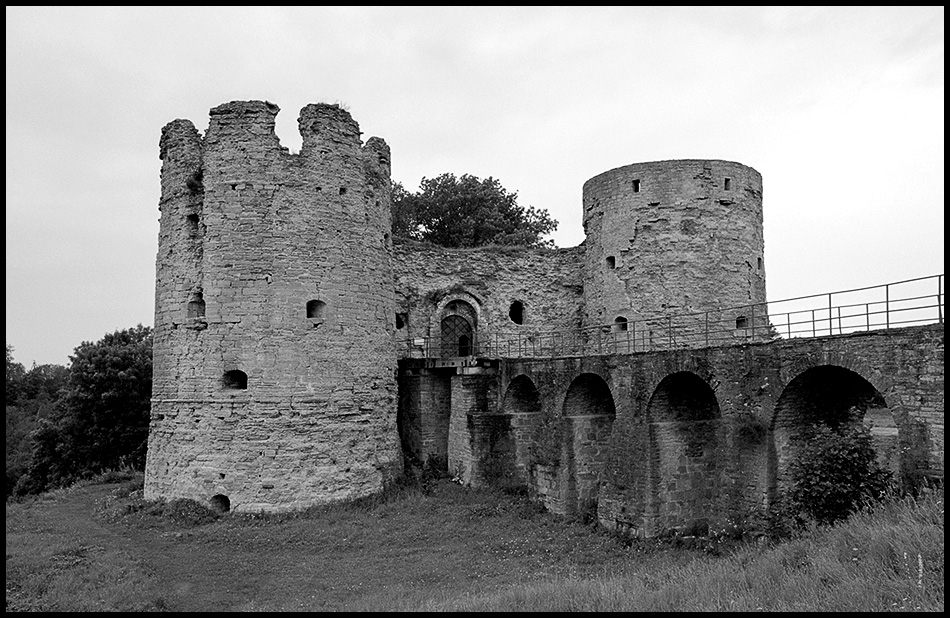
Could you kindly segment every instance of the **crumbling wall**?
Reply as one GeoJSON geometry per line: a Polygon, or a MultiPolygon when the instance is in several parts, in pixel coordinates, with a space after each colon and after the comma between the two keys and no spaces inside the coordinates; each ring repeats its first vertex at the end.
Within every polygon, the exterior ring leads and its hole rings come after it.
{"type": "Polygon", "coordinates": [[[583,287],[581,267],[584,246],[555,250],[520,247],[487,247],[472,249],[451,249],[401,239],[394,246],[395,283],[398,311],[404,316],[396,335],[401,355],[411,356],[413,339],[437,338],[446,300],[457,298],[471,305],[478,312],[477,336],[481,349],[502,356],[516,355],[519,342],[527,356],[549,349],[550,340],[534,337],[537,333],[554,331],[565,332],[578,331],[581,319],[583,287]],[[511,306],[520,302],[520,308],[511,306]]]}

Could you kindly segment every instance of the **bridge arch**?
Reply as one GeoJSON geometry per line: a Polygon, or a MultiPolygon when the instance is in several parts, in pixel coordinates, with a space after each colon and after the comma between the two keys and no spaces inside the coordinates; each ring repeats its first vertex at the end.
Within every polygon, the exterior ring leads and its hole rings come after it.
{"type": "Polygon", "coordinates": [[[674,528],[702,532],[718,513],[723,495],[722,479],[726,459],[722,451],[726,443],[724,426],[722,422],[720,406],[713,390],[706,381],[690,371],[680,371],[666,376],[658,383],[647,404],[649,427],[651,470],[651,494],[659,530],[674,528]]]}
{"type": "Polygon", "coordinates": [[[786,384],[776,402],[771,421],[773,455],[770,464],[771,475],[769,493],[773,498],[787,489],[790,483],[789,468],[798,455],[810,429],[822,425],[835,429],[844,428],[851,424],[861,423],[870,428],[879,462],[897,475],[901,471],[900,440],[898,427],[883,394],[870,382],[857,372],[839,365],[823,364],[806,368],[786,384]]]}
{"type": "Polygon", "coordinates": [[[601,476],[607,461],[611,431],[616,414],[616,406],[608,383],[600,376],[594,373],[581,373],[572,380],[567,390],[561,410],[562,435],[565,443],[563,448],[566,480],[565,510],[569,513],[591,517],[596,511],[601,476]]]}
{"type": "Polygon", "coordinates": [[[519,374],[509,382],[504,394],[500,411],[507,419],[504,431],[495,432],[489,451],[491,460],[488,464],[488,469],[495,481],[491,484],[509,486],[523,486],[527,484],[531,446],[541,419],[542,407],[540,393],[531,378],[524,374],[519,374]]]}

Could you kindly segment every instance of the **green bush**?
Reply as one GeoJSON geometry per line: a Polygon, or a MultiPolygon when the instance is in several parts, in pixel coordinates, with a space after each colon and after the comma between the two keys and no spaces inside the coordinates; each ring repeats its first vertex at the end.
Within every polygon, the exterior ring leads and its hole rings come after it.
{"type": "Polygon", "coordinates": [[[799,524],[809,520],[822,524],[829,524],[844,520],[860,508],[880,501],[886,497],[892,487],[892,474],[878,464],[870,431],[860,424],[850,424],[833,428],[822,425],[817,426],[805,436],[797,458],[790,465],[791,487],[788,497],[788,507],[799,524]]]}

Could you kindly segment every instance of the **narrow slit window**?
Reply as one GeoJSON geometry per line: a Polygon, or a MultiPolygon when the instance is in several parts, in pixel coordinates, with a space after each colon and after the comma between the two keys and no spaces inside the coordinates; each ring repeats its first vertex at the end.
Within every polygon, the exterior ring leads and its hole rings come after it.
{"type": "Polygon", "coordinates": [[[635,179],[632,183],[633,191],[635,193],[639,193],[640,191],[641,186],[641,182],[639,179],[635,179]]]}
{"type": "Polygon", "coordinates": [[[408,313],[395,313],[395,323],[396,329],[403,329],[406,325],[408,317],[408,313]]]}
{"type": "Polygon", "coordinates": [[[724,179],[724,190],[731,190],[731,179],[727,177],[727,178],[724,179]]]}
{"type": "Polygon", "coordinates": [[[623,332],[627,331],[628,321],[626,317],[622,316],[618,316],[614,322],[614,326],[613,330],[616,332],[623,332]]]}
{"type": "Polygon", "coordinates": [[[736,318],[736,329],[744,329],[749,327],[748,320],[747,316],[741,316],[741,315],[736,318]]]}
{"type": "Polygon", "coordinates": [[[616,261],[614,256],[607,256],[605,260],[606,265],[608,269],[615,269],[616,267],[616,261]]]}
{"type": "Polygon", "coordinates": [[[758,270],[761,270],[763,266],[763,261],[761,257],[759,257],[758,256],[757,261],[758,270]]]}

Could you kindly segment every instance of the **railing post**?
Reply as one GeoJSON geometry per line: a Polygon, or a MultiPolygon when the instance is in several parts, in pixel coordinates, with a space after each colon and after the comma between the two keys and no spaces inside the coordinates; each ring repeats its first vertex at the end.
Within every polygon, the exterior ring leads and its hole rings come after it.
{"type": "Polygon", "coordinates": [[[672,316],[670,316],[669,319],[668,333],[669,339],[669,348],[673,350],[673,335],[672,320],[672,316]]]}
{"type": "Polygon", "coordinates": [[[791,329],[791,317],[790,319],[791,314],[789,311],[786,315],[787,325],[788,336],[790,340],[792,338],[791,329]]]}
{"type": "Polygon", "coordinates": [[[632,330],[633,336],[633,351],[635,354],[636,350],[636,320],[635,320],[631,322],[633,331],[632,330]]]}
{"type": "Polygon", "coordinates": [[[866,328],[869,332],[870,331],[870,327],[869,308],[869,303],[866,303],[866,328]]]}
{"type": "Polygon", "coordinates": [[[943,312],[941,299],[942,295],[942,281],[943,277],[941,274],[938,278],[938,291],[937,300],[938,318],[938,322],[942,324],[943,322],[943,312]]]}
{"type": "Polygon", "coordinates": [[[832,294],[829,292],[828,297],[829,319],[828,317],[829,325],[829,336],[833,335],[833,331],[832,308],[832,294]]]}
{"type": "Polygon", "coordinates": [[[752,305],[751,306],[751,310],[752,334],[752,341],[755,341],[755,304],[754,304],[752,305]]]}
{"type": "Polygon", "coordinates": [[[890,329],[889,328],[889,284],[885,284],[885,306],[886,328],[890,329]]]}
{"type": "Polygon", "coordinates": [[[815,312],[814,308],[811,311],[811,318],[813,330],[813,337],[817,336],[816,335],[815,313],[815,312]]]}

